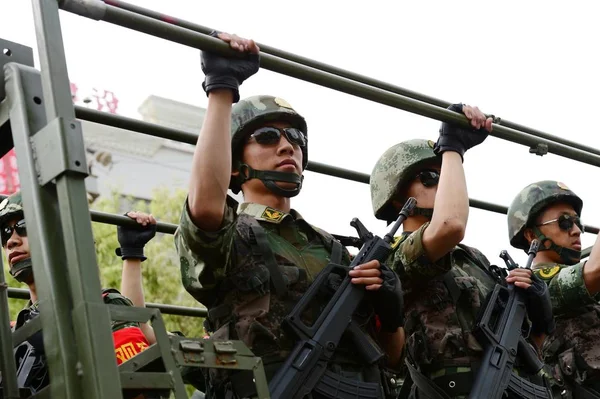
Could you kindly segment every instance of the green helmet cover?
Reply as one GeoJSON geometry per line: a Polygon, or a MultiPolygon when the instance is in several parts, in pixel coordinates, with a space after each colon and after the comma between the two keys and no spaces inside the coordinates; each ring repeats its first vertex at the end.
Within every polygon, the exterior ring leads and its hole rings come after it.
{"type": "Polygon", "coordinates": [[[510,244],[514,247],[526,250],[530,247],[524,235],[524,231],[543,209],[554,203],[563,202],[570,204],[578,215],[581,215],[583,203],[581,199],[563,183],[551,180],[546,180],[530,184],[524,188],[515,198],[512,202],[508,210],[507,217],[508,229],[510,244]]]}
{"type": "Polygon", "coordinates": [[[373,211],[376,218],[388,221],[394,220],[398,215],[391,205],[391,200],[409,184],[415,177],[419,170],[429,164],[436,163],[441,163],[441,158],[434,153],[433,148],[435,143],[431,140],[413,139],[396,144],[384,152],[375,165],[370,177],[370,188],[373,211]]]}
{"type": "MultiPolygon", "coordinates": [[[[260,95],[247,98],[240,101],[233,106],[232,110],[231,133],[232,167],[236,169],[240,166],[243,146],[246,142],[249,135],[266,123],[274,121],[281,122],[287,122],[293,127],[299,129],[307,136],[307,125],[305,119],[293,109],[291,105],[283,99],[267,95],[260,95]]],[[[231,179],[229,187],[236,193],[241,189],[240,185],[235,179],[231,179]]],[[[308,158],[307,147],[302,149],[303,154],[302,169],[304,170],[308,162],[308,158]]]]}

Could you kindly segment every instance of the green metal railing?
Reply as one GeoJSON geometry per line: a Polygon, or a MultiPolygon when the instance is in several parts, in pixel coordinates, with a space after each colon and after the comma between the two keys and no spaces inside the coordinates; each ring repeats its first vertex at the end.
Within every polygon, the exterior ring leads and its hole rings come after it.
{"type": "MultiPolygon", "coordinates": [[[[96,20],[101,20],[198,49],[236,56],[225,43],[208,35],[211,29],[115,0],[32,0],[41,67],[39,71],[27,66],[13,63],[5,66],[7,101],[0,103],[0,121],[3,126],[9,117],[19,167],[25,212],[28,216],[28,230],[40,305],[45,347],[52,379],[51,392],[55,398],[120,398],[121,387],[127,384],[117,370],[114,359],[109,311],[99,298],[100,284],[89,220],[119,225],[136,223],[127,217],[89,210],[84,183],[87,172],[80,122],[76,118],[191,144],[196,144],[196,135],[127,118],[73,106],[71,98],[59,16],[59,8],[96,20]]],[[[465,116],[446,110],[447,102],[260,44],[262,68],[436,120],[469,126],[465,116]]],[[[496,119],[492,136],[526,146],[538,154],[545,151],[586,164],[600,166],[600,150],[504,120],[496,119]]],[[[7,330],[0,325],[1,348],[4,355],[0,363],[5,382],[5,394],[17,396],[14,375],[7,330]]],[[[366,184],[370,175],[310,161],[307,170],[366,184]]],[[[160,304],[146,304],[165,313],[205,318],[207,310],[160,304]]],[[[10,288],[0,279],[0,307],[7,309],[7,297],[27,299],[28,291],[10,288]]],[[[470,199],[470,206],[505,215],[506,206],[470,199]]],[[[157,231],[173,234],[177,226],[159,222],[157,231]]],[[[161,381],[169,384],[169,375],[160,375],[161,381]]],[[[598,234],[598,228],[586,226],[586,230],[598,234]]]]}

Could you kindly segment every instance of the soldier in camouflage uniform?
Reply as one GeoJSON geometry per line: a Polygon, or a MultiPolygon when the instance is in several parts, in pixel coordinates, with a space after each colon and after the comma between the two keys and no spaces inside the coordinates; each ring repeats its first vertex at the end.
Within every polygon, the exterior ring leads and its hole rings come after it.
{"type": "Polygon", "coordinates": [[[510,242],[515,248],[526,249],[535,237],[541,242],[541,248],[533,262],[533,268],[537,276],[548,284],[557,325],[556,332],[547,338],[543,346],[544,361],[552,367],[559,391],[564,391],[562,397],[585,398],[600,398],[600,296],[600,246],[597,240],[588,261],[581,261],[581,243],[580,236],[584,230],[580,217],[583,203],[581,199],[563,183],[549,180],[530,184],[515,197],[508,211],[508,229],[510,242]]]}
{"type": "MultiPolygon", "coordinates": [[[[39,305],[31,260],[21,193],[17,192],[11,195],[0,204],[0,235],[3,248],[7,255],[10,273],[16,280],[27,285],[30,292],[30,299],[26,307],[20,311],[13,327],[16,330],[39,315],[39,305]]],[[[136,276],[140,262],[146,259],[143,253],[143,246],[154,236],[156,221],[149,215],[139,212],[128,214],[143,226],[148,226],[140,229],[124,228],[119,226],[119,241],[121,246],[116,252],[124,259],[122,288],[124,292],[139,299],[141,287],[141,283],[136,276]]],[[[49,384],[49,375],[46,365],[42,333],[41,331],[15,349],[15,356],[17,360],[19,383],[21,388],[29,388],[34,394],[49,384]]],[[[112,327],[117,363],[120,364],[130,358],[132,354],[140,352],[156,341],[151,327],[145,324],[120,321],[112,321],[112,327]]],[[[105,303],[127,306],[133,306],[133,302],[115,289],[103,289],[102,294],[105,303]]],[[[145,393],[144,398],[157,397],[145,393]]],[[[129,393],[136,397],[140,392],[134,393],[129,393]]],[[[143,291],[141,297],[143,303],[143,291]]]]}
{"type": "MultiPolygon", "coordinates": [[[[419,398],[458,398],[467,396],[473,384],[474,376],[473,370],[483,353],[483,349],[472,334],[478,312],[495,285],[503,280],[493,269],[485,256],[478,250],[461,244],[466,228],[469,206],[463,163],[463,156],[466,150],[481,143],[492,128],[492,120],[475,108],[460,104],[449,107],[452,111],[464,113],[475,130],[464,129],[444,123],[437,142],[419,139],[402,142],[390,148],[380,157],[371,174],[370,183],[373,210],[376,217],[389,223],[395,219],[406,197],[414,197],[417,201],[416,208],[404,224],[405,231],[399,239],[399,244],[389,262],[400,277],[404,288],[406,319],[405,327],[406,339],[405,356],[409,374],[402,389],[402,397],[419,398]]],[[[527,280],[518,276],[517,280],[527,280]]]]}
{"type": "MultiPolygon", "coordinates": [[[[219,32],[218,37],[230,43],[232,49],[245,52],[244,57],[228,58],[202,52],[202,69],[206,76],[203,85],[208,97],[208,106],[194,155],[189,193],[181,215],[180,225],[175,235],[175,242],[180,258],[183,284],[186,290],[209,309],[208,326],[213,338],[242,340],[264,362],[267,379],[270,380],[292,350],[296,339],[282,327],[282,321],[306,291],[316,276],[329,262],[346,265],[350,262],[347,250],[328,233],[307,223],[290,205],[290,198],[300,193],[303,178],[302,174],[307,164],[307,126],[305,120],[283,99],[267,95],[255,96],[241,101],[231,108],[239,99],[238,85],[258,70],[258,46],[252,41],[219,32]],[[227,194],[228,187],[235,193],[242,191],[245,202],[239,205],[227,194]]],[[[371,302],[357,318],[363,330],[371,334],[387,353],[390,365],[399,360],[403,318],[400,283],[394,273],[374,261],[361,265],[351,272],[352,283],[366,286],[371,302]],[[379,317],[380,329],[376,331],[373,314],[379,317]]],[[[381,367],[362,364],[352,344],[343,340],[335,352],[334,360],[327,366],[330,370],[349,378],[381,385],[381,367]]],[[[233,374],[211,370],[208,397],[253,397],[253,383],[241,373],[233,374]]],[[[307,316],[312,321],[321,309],[319,304],[307,316]]],[[[312,397],[324,397],[314,391],[312,397]]]]}

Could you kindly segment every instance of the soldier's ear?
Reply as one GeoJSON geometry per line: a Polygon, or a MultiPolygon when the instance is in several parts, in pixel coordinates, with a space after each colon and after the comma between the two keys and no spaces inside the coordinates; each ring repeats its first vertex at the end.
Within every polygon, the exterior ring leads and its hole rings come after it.
{"type": "Polygon", "coordinates": [[[528,243],[531,243],[536,236],[531,228],[526,228],[524,231],[524,236],[528,243]]]}

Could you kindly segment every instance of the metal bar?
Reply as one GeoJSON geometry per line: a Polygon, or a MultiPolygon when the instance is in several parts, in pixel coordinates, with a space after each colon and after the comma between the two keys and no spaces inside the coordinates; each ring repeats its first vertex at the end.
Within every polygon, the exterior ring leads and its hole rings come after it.
{"type": "Polygon", "coordinates": [[[13,353],[12,336],[10,324],[10,315],[8,303],[7,286],[5,279],[3,261],[3,257],[0,255],[0,374],[2,377],[2,387],[4,396],[11,398],[19,398],[19,389],[17,381],[16,368],[15,361],[13,353]]]}
{"type": "MultiPolygon", "coordinates": [[[[351,80],[270,55],[263,52],[261,56],[261,67],[276,72],[342,92],[430,118],[466,127],[470,126],[466,118],[462,115],[437,106],[351,80]]],[[[96,1],[104,6],[101,15],[93,15],[77,10],[80,14],[93,19],[100,18],[105,21],[121,26],[195,48],[233,56],[240,54],[230,49],[228,45],[219,39],[112,6],[96,1]]],[[[491,136],[517,143],[531,148],[543,144],[547,146],[548,152],[580,162],[600,167],[600,156],[564,145],[550,140],[544,139],[500,125],[495,124],[491,136]]],[[[61,5],[65,10],[75,12],[67,1],[61,5]]]]}
{"type": "MultiPolygon", "coordinates": [[[[136,221],[126,216],[119,215],[113,214],[92,210],[90,212],[92,221],[106,224],[110,224],[124,226],[129,226],[134,227],[139,226],[136,221]]],[[[161,222],[157,222],[157,231],[163,233],[174,234],[178,226],[174,224],[167,223],[161,222]]]]}
{"type": "Polygon", "coordinates": [[[165,370],[171,378],[173,389],[173,396],[177,399],[187,399],[187,396],[182,376],[178,367],[175,361],[174,355],[172,351],[171,344],[161,313],[157,310],[152,310],[153,314],[151,318],[151,324],[155,334],[157,344],[161,353],[163,363],[165,370]]]}
{"type": "MultiPolygon", "coordinates": [[[[56,296],[71,296],[71,306],[62,307],[63,312],[71,310],[71,324],[74,331],[75,341],[70,342],[70,348],[61,348],[61,356],[67,355],[63,351],[77,352],[78,360],[77,365],[81,372],[77,382],[70,382],[74,388],[77,383],[77,393],[71,391],[67,398],[89,397],[95,399],[114,398],[122,396],[119,384],[115,384],[119,376],[114,355],[109,313],[99,294],[101,289],[90,221],[80,216],[89,214],[85,185],[84,180],[87,175],[66,169],[56,177],[55,181],[66,259],[66,276],[57,269],[58,276],[69,281],[69,290],[65,292],[58,292],[56,296]]],[[[56,0],[32,0],[41,69],[42,86],[48,123],[62,117],[75,131],[61,131],[59,137],[67,147],[65,151],[68,159],[86,154],[80,132],[76,130],[75,117],[71,94],[61,29],[58,4],[56,0]]],[[[59,157],[50,153],[38,153],[37,158],[54,156],[57,162],[59,157]]],[[[73,163],[79,167],[86,159],[78,159],[73,163]]]]}
{"type": "MultiPolygon", "coordinates": [[[[261,43],[257,43],[263,53],[264,53],[342,77],[374,87],[440,107],[446,108],[452,103],[426,95],[404,88],[324,63],[288,52],[261,43]]],[[[162,21],[203,34],[210,34],[213,29],[174,17],[118,0],[103,0],[106,4],[157,20],[162,21]]],[[[595,154],[600,156],[600,150],[592,147],[521,125],[507,120],[501,119],[498,124],[542,138],[595,154]]]]}
{"type": "Polygon", "coordinates": [[[149,347],[143,351],[137,354],[120,365],[118,366],[120,374],[125,371],[129,372],[133,372],[137,371],[151,363],[161,358],[161,353],[159,349],[158,345],[154,344],[149,347]]]}
{"type": "MultiPolygon", "coordinates": [[[[198,137],[197,135],[162,126],[117,115],[76,106],[75,109],[77,118],[93,122],[107,125],[157,137],[179,141],[190,144],[195,145],[198,137]]],[[[313,161],[308,161],[307,170],[318,173],[362,183],[369,184],[370,175],[365,173],[341,168],[313,161]]],[[[95,211],[91,211],[93,221],[115,224],[128,223],[134,222],[123,216],[118,216],[95,211]]],[[[475,199],[470,199],[470,206],[476,208],[502,214],[507,214],[508,207],[475,199]]],[[[178,225],[158,223],[157,231],[168,233],[174,232],[178,225]]],[[[586,232],[597,234],[599,229],[595,227],[586,225],[586,232]]]]}
{"type": "Polygon", "coordinates": [[[42,90],[39,71],[27,66],[11,63],[4,67],[7,96],[10,100],[10,121],[20,178],[24,209],[27,216],[29,241],[42,321],[44,328],[44,344],[50,372],[52,397],[61,398],[74,398],[81,393],[77,374],[77,355],[73,348],[74,339],[70,316],[70,302],[67,278],[64,278],[66,271],[64,264],[65,256],[54,186],[41,187],[38,183],[31,138],[32,134],[43,128],[47,122],[44,109],[41,105],[42,90]]]}
{"type": "Polygon", "coordinates": [[[174,384],[171,377],[167,373],[153,372],[124,372],[120,374],[121,386],[125,389],[133,389],[137,388],[142,389],[174,389],[174,384]]]}
{"type": "Polygon", "coordinates": [[[36,317],[26,323],[20,328],[13,332],[12,337],[12,341],[13,347],[15,347],[26,341],[29,338],[42,329],[42,321],[40,317],[36,317]]]}
{"type": "MultiPolygon", "coordinates": [[[[203,308],[187,307],[167,304],[151,303],[146,303],[146,307],[160,310],[162,314],[167,314],[181,316],[196,317],[200,318],[207,317],[207,310],[203,308]]],[[[23,289],[8,287],[7,292],[9,298],[26,300],[30,299],[30,294],[27,289],[23,289]]]]}

